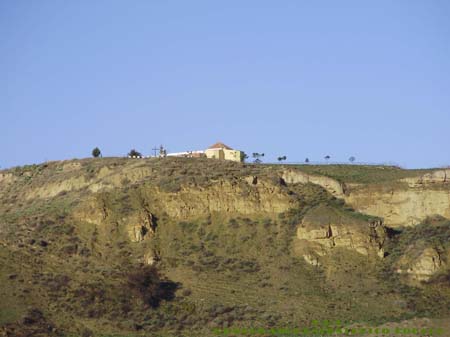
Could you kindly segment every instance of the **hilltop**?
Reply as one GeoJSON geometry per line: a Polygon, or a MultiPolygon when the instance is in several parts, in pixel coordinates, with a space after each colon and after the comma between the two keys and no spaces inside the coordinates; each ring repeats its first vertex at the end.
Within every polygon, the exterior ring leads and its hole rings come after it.
{"type": "Polygon", "coordinates": [[[148,159],[103,158],[51,162],[0,171],[0,281],[1,285],[0,325],[7,336],[24,336],[28,333],[44,336],[100,336],[107,333],[125,336],[153,335],[176,336],[210,336],[214,328],[237,327],[277,327],[310,325],[313,320],[327,320],[374,326],[402,321],[421,318],[441,323],[450,316],[450,169],[408,170],[386,166],[332,165],[258,165],[202,158],[154,158],[148,159]]]}

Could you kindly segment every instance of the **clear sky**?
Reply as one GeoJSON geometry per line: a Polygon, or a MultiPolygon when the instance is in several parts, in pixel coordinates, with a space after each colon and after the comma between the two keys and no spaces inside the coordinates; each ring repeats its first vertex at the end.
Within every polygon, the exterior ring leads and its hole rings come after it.
{"type": "Polygon", "coordinates": [[[295,1],[235,0],[220,1],[120,0],[36,1],[0,0],[0,164],[2,168],[51,160],[89,157],[93,147],[99,146],[105,156],[123,156],[133,147],[149,156],[153,147],[163,143],[170,152],[203,149],[219,140],[249,153],[265,152],[267,162],[285,154],[289,161],[321,161],[326,154],[336,161],[347,161],[351,155],[363,162],[394,162],[408,168],[450,165],[450,0],[295,1]]]}

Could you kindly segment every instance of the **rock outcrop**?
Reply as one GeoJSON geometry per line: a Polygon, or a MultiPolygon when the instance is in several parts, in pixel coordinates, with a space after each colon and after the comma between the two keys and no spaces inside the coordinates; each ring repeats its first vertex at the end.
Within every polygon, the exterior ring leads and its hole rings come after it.
{"type": "Polygon", "coordinates": [[[411,186],[413,187],[426,184],[439,184],[450,183],[450,169],[445,169],[443,170],[435,170],[420,176],[419,177],[407,178],[401,180],[407,183],[411,186]]]}
{"type": "Polygon", "coordinates": [[[64,175],[54,177],[51,183],[40,184],[38,181],[36,186],[31,186],[29,192],[28,190],[25,196],[26,199],[44,198],[52,198],[63,192],[65,193],[69,192],[80,191],[86,189],[94,193],[104,190],[110,190],[114,188],[119,188],[124,186],[126,180],[127,184],[135,183],[147,177],[151,174],[151,169],[144,167],[137,167],[131,166],[117,172],[107,167],[103,167],[96,173],[91,176],[87,176],[82,173],[79,166],[68,163],[64,165],[62,169],[64,173],[64,167],[68,166],[70,169],[69,173],[73,173],[69,178],[64,175]]]}
{"type": "Polygon", "coordinates": [[[445,252],[441,249],[437,249],[429,246],[420,247],[423,243],[419,241],[411,245],[405,252],[397,262],[395,266],[395,270],[397,273],[407,275],[410,280],[417,281],[429,281],[433,276],[447,267],[447,263],[444,257],[450,255],[450,251],[445,252]]]}
{"type": "Polygon", "coordinates": [[[257,180],[253,177],[251,182],[243,180],[232,181],[228,180],[220,180],[207,187],[183,187],[179,192],[169,193],[158,190],[152,193],[155,204],[160,210],[164,210],[170,217],[181,219],[193,217],[204,216],[214,212],[245,214],[267,213],[276,214],[286,211],[295,205],[295,198],[287,194],[278,186],[269,181],[258,179],[256,185],[253,181],[257,180]]]}
{"type": "Polygon", "coordinates": [[[364,220],[355,216],[328,206],[319,206],[306,214],[302,222],[297,228],[297,243],[296,247],[297,253],[301,254],[306,261],[311,264],[316,265],[320,264],[318,257],[328,254],[335,248],[343,248],[353,250],[360,254],[366,255],[373,254],[383,257],[384,253],[383,245],[387,237],[386,229],[380,220],[364,220]]]}
{"type": "Polygon", "coordinates": [[[138,216],[134,216],[133,219],[126,219],[128,231],[131,242],[140,242],[146,239],[151,237],[155,234],[156,228],[156,221],[154,215],[146,209],[140,211],[138,216]]]}
{"type": "Polygon", "coordinates": [[[438,215],[446,218],[450,218],[450,169],[434,170],[418,176],[405,178],[389,182],[388,184],[380,184],[376,183],[368,184],[352,184],[347,187],[345,198],[346,203],[347,203],[360,212],[376,216],[382,217],[387,226],[392,227],[414,226],[420,223],[428,217],[438,215]]]}
{"type": "Polygon", "coordinates": [[[15,180],[15,178],[13,174],[5,172],[0,172],[0,188],[3,184],[5,186],[14,182],[15,180]]]}
{"type": "Polygon", "coordinates": [[[303,183],[301,184],[311,183],[322,186],[326,190],[334,196],[339,198],[343,198],[345,193],[345,185],[334,179],[324,176],[313,175],[302,172],[302,171],[290,169],[283,172],[281,178],[288,184],[303,183]]]}
{"type": "Polygon", "coordinates": [[[446,188],[435,189],[422,186],[416,187],[406,187],[402,186],[394,187],[382,187],[374,185],[366,185],[351,190],[349,194],[345,197],[345,201],[360,212],[383,218],[386,225],[390,227],[414,226],[422,222],[425,218],[435,215],[439,215],[450,219],[450,189],[446,188]]]}

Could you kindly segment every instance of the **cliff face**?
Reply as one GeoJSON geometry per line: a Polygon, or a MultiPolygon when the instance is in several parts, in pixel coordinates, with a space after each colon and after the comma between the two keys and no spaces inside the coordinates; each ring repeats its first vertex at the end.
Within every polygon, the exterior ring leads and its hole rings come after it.
{"type": "Polygon", "coordinates": [[[334,249],[341,248],[359,253],[366,256],[373,255],[373,256],[384,257],[384,244],[388,236],[385,228],[380,220],[374,219],[361,219],[351,213],[327,206],[320,206],[313,209],[306,214],[301,222],[297,227],[297,235],[295,245],[295,249],[298,254],[302,255],[306,262],[315,265],[320,265],[320,257],[332,253],[334,249]]]}
{"type": "MultiPolygon", "coordinates": [[[[114,227],[125,233],[130,241],[138,243],[150,240],[158,230],[158,219],[163,218],[170,222],[189,221],[195,221],[215,215],[224,219],[241,216],[258,217],[268,217],[272,218],[297,206],[298,202],[296,197],[287,193],[281,185],[277,185],[272,182],[261,179],[257,181],[246,179],[227,180],[223,179],[213,183],[209,187],[193,186],[183,186],[179,191],[173,192],[164,191],[153,185],[137,185],[128,191],[120,190],[110,190],[95,194],[87,198],[74,209],[72,216],[74,220],[88,223],[93,227],[97,226],[107,232],[114,232],[114,227]]],[[[107,234],[105,234],[105,241],[107,241],[107,234]]]]}
{"type": "Polygon", "coordinates": [[[359,211],[384,218],[386,224],[393,227],[408,226],[413,226],[418,224],[429,216],[439,215],[450,219],[450,170],[437,170],[417,177],[406,178],[395,181],[388,185],[373,184],[352,186],[345,197],[345,201],[359,211]]]}
{"type": "Polygon", "coordinates": [[[450,170],[436,170],[414,177],[402,178],[384,183],[348,184],[329,177],[310,174],[294,169],[290,169],[282,172],[282,179],[287,183],[313,183],[321,186],[334,196],[342,199],[356,210],[363,213],[383,218],[386,225],[392,227],[413,226],[418,224],[431,215],[439,215],[450,219],[450,170]]]}
{"type": "Polygon", "coordinates": [[[440,272],[445,271],[448,267],[448,262],[450,255],[450,248],[446,250],[442,247],[439,248],[430,246],[418,247],[422,245],[418,242],[410,245],[404,254],[397,262],[395,266],[395,272],[407,276],[412,281],[429,281],[434,276],[440,272]]]}
{"type": "Polygon", "coordinates": [[[429,216],[440,215],[450,219],[450,188],[442,184],[440,190],[434,186],[419,186],[407,187],[401,186],[397,188],[381,188],[378,186],[364,186],[350,191],[349,195],[344,198],[346,202],[359,211],[365,213],[382,217],[387,225],[392,227],[413,226],[418,224],[429,216]]]}
{"type": "Polygon", "coordinates": [[[299,170],[289,169],[282,172],[282,178],[286,183],[291,184],[299,183],[303,184],[310,183],[315,184],[321,186],[330,193],[334,196],[338,198],[343,198],[345,191],[345,185],[334,179],[328,177],[311,174],[306,173],[299,170]]]}
{"type": "Polygon", "coordinates": [[[295,205],[295,199],[284,191],[281,186],[259,179],[255,184],[249,183],[245,179],[233,180],[235,181],[221,180],[216,182],[210,186],[206,187],[186,187],[175,193],[170,193],[159,191],[149,191],[154,202],[160,211],[164,211],[171,217],[181,219],[204,216],[216,212],[228,214],[239,214],[243,215],[260,214],[277,214],[286,211],[295,205]]]}
{"type": "MultiPolygon", "coordinates": [[[[96,166],[89,162],[81,162],[73,161],[47,164],[33,169],[28,169],[16,174],[12,171],[5,171],[0,173],[0,193],[7,198],[12,195],[19,199],[31,201],[53,198],[69,193],[86,196],[118,189],[126,189],[132,186],[145,184],[147,198],[159,212],[164,212],[171,217],[180,219],[203,216],[216,212],[243,214],[255,214],[259,213],[278,214],[295,207],[297,200],[292,194],[287,193],[290,185],[301,184],[314,184],[320,186],[333,196],[343,200],[357,211],[382,218],[385,225],[391,227],[414,226],[430,216],[437,215],[450,218],[450,170],[435,170],[413,177],[402,178],[385,183],[347,183],[322,175],[306,173],[297,168],[262,168],[254,165],[242,170],[232,166],[234,173],[225,178],[217,174],[213,177],[204,177],[195,163],[181,164],[175,161],[168,161],[161,165],[147,165],[141,161],[127,162],[118,160],[110,163],[106,159],[104,165],[96,166]],[[277,175],[287,187],[279,183],[277,175]]],[[[214,163],[211,172],[225,169],[214,163]]]]}

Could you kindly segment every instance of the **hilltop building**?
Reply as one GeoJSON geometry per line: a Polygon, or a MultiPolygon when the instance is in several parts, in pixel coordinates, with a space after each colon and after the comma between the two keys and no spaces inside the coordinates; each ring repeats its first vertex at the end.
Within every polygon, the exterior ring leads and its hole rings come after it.
{"type": "Polygon", "coordinates": [[[228,146],[220,142],[217,142],[204,151],[189,151],[173,153],[168,153],[160,156],[197,158],[204,157],[216,159],[228,160],[232,161],[243,162],[244,160],[244,152],[239,150],[235,150],[228,146]]]}
{"type": "Polygon", "coordinates": [[[206,156],[204,152],[205,151],[185,151],[183,152],[169,153],[163,156],[174,157],[178,157],[195,158],[199,158],[204,157],[206,156]]]}
{"type": "Polygon", "coordinates": [[[209,158],[228,160],[234,161],[241,162],[244,160],[244,153],[243,151],[235,150],[228,146],[220,142],[216,143],[205,150],[206,157],[209,158]]]}

